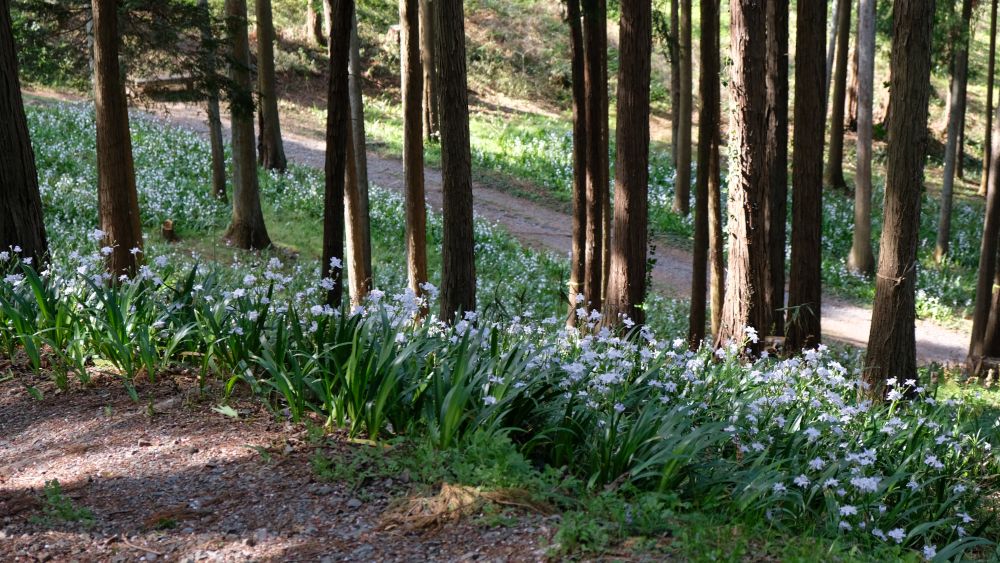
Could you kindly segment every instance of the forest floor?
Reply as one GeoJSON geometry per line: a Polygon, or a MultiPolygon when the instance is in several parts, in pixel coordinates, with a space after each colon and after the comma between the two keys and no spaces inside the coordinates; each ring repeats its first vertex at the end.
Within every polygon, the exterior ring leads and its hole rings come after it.
{"type": "MultiPolygon", "coordinates": [[[[475,215],[503,227],[526,246],[566,256],[570,254],[572,218],[569,214],[539,202],[514,195],[508,190],[492,184],[489,177],[478,175],[473,180],[475,215]]],[[[290,162],[321,169],[325,166],[325,124],[306,113],[286,110],[282,117],[282,133],[286,155],[290,162]]],[[[866,346],[870,331],[871,309],[826,293],[822,307],[823,338],[858,347],[866,346]]],[[[667,298],[690,298],[693,258],[691,251],[660,237],[655,243],[655,263],[652,274],[653,288],[667,298]]],[[[969,341],[969,322],[962,322],[964,331],[946,327],[922,318],[916,322],[917,356],[920,363],[957,364],[965,361],[969,341]]],[[[402,160],[369,148],[368,155],[368,173],[371,184],[402,192],[404,184],[402,160]]],[[[180,103],[158,103],[145,111],[208,137],[204,109],[199,105],[180,103]]],[[[442,180],[440,170],[428,167],[425,173],[425,193],[430,206],[440,211],[442,203],[442,180]]],[[[49,90],[32,90],[27,92],[29,103],[45,103],[49,101],[83,99],[78,96],[49,90]]],[[[228,119],[223,115],[223,126],[228,140],[228,119]]]]}

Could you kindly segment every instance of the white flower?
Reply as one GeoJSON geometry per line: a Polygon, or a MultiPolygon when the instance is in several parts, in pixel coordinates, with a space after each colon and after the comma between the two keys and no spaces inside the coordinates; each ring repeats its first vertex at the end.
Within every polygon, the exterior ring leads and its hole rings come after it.
{"type": "Polygon", "coordinates": [[[773,484],[772,490],[775,495],[781,494],[787,491],[787,487],[781,482],[777,482],[773,484]]]}
{"type": "Polygon", "coordinates": [[[944,468],[944,464],[941,462],[939,460],[935,455],[929,454],[924,461],[926,465],[935,469],[939,470],[944,468]]]}
{"type": "Polygon", "coordinates": [[[100,240],[104,238],[106,233],[99,229],[95,229],[89,234],[89,238],[95,242],[100,240]]]}
{"type": "Polygon", "coordinates": [[[130,253],[133,255],[136,255],[142,252],[140,248],[138,247],[132,247],[134,248],[130,249],[130,253]]]}
{"type": "Polygon", "coordinates": [[[343,268],[343,264],[341,259],[337,257],[330,257],[330,270],[339,270],[343,268]]]}
{"type": "Polygon", "coordinates": [[[901,528],[897,528],[888,532],[888,536],[894,540],[895,540],[897,544],[901,543],[905,537],[905,531],[901,528]]]}
{"type": "Polygon", "coordinates": [[[744,331],[748,339],[752,343],[758,343],[759,339],[756,329],[751,326],[744,327],[744,331]]]}
{"type": "Polygon", "coordinates": [[[880,481],[880,479],[876,477],[855,477],[850,480],[851,484],[861,492],[875,492],[878,488],[880,481]]]}
{"type": "Polygon", "coordinates": [[[877,528],[876,528],[871,531],[872,535],[882,540],[886,542],[887,538],[885,534],[881,529],[877,528]]]}
{"type": "Polygon", "coordinates": [[[936,546],[934,545],[925,545],[923,549],[923,555],[928,561],[932,559],[937,555],[936,546]]]}
{"type": "Polygon", "coordinates": [[[485,405],[493,405],[497,403],[497,398],[493,396],[487,396],[483,398],[485,405]]]}
{"type": "Polygon", "coordinates": [[[803,474],[796,477],[793,481],[796,485],[802,488],[805,488],[809,486],[810,482],[809,478],[803,474]]]}
{"type": "Polygon", "coordinates": [[[825,466],[825,462],[819,457],[816,457],[809,462],[810,469],[817,471],[821,470],[825,466]]]}
{"type": "Polygon", "coordinates": [[[857,515],[858,512],[856,507],[849,505],[845,505],[840,507],[839,511],[841,516],[857,515]]]}
{"type": "Polygon", "coordinates": [[[113,253],[113,248],[109,246],[105,246],[100,249],[101,254],[105,256],[108,256],[113,253]]]}

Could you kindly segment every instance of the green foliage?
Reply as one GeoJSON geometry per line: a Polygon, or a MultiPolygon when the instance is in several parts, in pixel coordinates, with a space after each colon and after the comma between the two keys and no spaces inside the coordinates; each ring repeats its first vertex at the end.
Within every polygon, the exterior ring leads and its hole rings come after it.
{"type": "Polygon", "coordinates": [[[90,510],[84,507],[77,507],[72,500],[64,496],[59,480],[54,479],[46,482],[43,491],[42,515],[35,518],[41,524],[50,526],[58,522],[78,522],[87,527],[91,526],[94,522],[94,515],[90,510]]]}

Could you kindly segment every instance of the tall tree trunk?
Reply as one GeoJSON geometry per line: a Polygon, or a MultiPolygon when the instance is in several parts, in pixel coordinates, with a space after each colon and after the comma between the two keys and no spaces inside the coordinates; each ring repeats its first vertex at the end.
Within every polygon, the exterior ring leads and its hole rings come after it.
{"type": "Polygon", "coordinates": [[[439,98],[443,188],[443,235],[442,256],[441,319],[450,322],[463,313],[476,310],[476,284],[473,219],[473,197],[471,181],[471,158],[463,1],[459,0],[435,0],[439,3],[437,32],[438,50],[439,98]]]}
{"type": "MultiPolygon", "coordinates": [[[[622,0],[620,22],[620,62],[618,78],[617,113],[619,120],[616,130],[616,181],[614,213],[614,245],[605,314],[606,323],[617,324],[624,315],[639,324],[645,321],[642,305],[645,299],[646,263],[647,256],[649,127],[651,55],[652,45],[652,16],[651,3],[647,0],[622,0]]],[[[687,6],[687,16],[690,21],[690,0],[682,0],[687,6]]],[[[688,54],[690,59],[690,43],[688,43],[688,54]]]]}
{"type": "Polygon", "coordinates": [[[356,11],[352,17],[351,48],[348,72],[348,84],[351,115],[348,124],[349,141],[347,156],[348,160],[345,190],[345,217],[347,245],[347,262],[352,306],[360,305],[370,291],[373,277],[371,255],[369,200],[366,141],[364,122],[364,107],[361,84],[360,59],[360,47],[357,32],[357,19],[356,11]]]}
{"type": "MultiPolygon", "coordinates": [[[[797,34],[795,76],[793,174],[792,238],[788,312],[786,322],[786,350],[793,352],[817,345],[821,337],[821,255],[823,134],[825,118],[822,104],[823,96],[823,28],[826,9],[825,2],[812,1],[798,5],[796,26],[797,34]]],[[[842,125],[841,121],[834,120],[833,126],[842,125]]]]}
{"type": "Polygon", "coordinates": [[[424,163],[422,125],[423,74],[420,56],[419,8],[420,0],[400,0],[399,5],[401,28],[401,92],[404,121],[403,156],[405,187],[407,272],[409,288],[418,296],[424,295],[423,285],[428,282],[426,243],[426,207],[424,187],[424,163]]]}
{"type": "MultiPolygon", "coordinates": [[[[846,113],[844,123],[845,130],[855,131],[857,125],[859,65],[859,54],[857,40],[851,45],[850,56],[850,65],[848,70],[848,74],[846,98],[846,113]]],[[[861,0],[858,0],[858,5],[860,9],[861,0]]]]}
{"type": "Polygon", "coordinates": [[[857,43],[858,59],[857,130],[854,217],[854,227],[852,245],[847,262],[848,267],[851,271],[867,275],[873,275],[875,264],[871,239],[872,225],[871,213],[872,197],[872,158],[874,73],[876,0],[860,0],[859,5],[857,43]]]}
{"type": "Polygon", "coordinates": [[[255,0],[257,27],[257,53],[260,130],[258,141],[258,159],[261,166],[270,170],[285,171],[287,164],[282,142],[276,85],[276,75],[274,59],[274,44],[275,36],[272,13],[271,0],[255,0]]]}
{"type": "Polygon", "coordinates": [[[4,125],[0,129],[0,221],[0,251],[8,251],[18,245],[21,249],[20,257],[30,259],[39,271],[48,257],[48,246],[42,211],[35,160],[30,139],[20,86],[16,51],[11,20],[9,0],[0,0],[0,120],[4,125]]]}
{"type": "Polygon", "coordinates": [[[948,131],[945,149],[940,211],[935,252],[935,260],[939,262],[948,254],[949,249],[950,229],[956,162],[958,158],[958,138],[962,125],[966,96],[968,57],[968,35],[967,31],[971,18],[972,0],[963,0],[961,28],[953,54],[952,68],[954,73],[951,82],[951,102],[948,118],[948,131]]]}
{"type": "Polygon", "coordinates": [[[674,211],[687,216],[690,210],[691,151],[693,86],[692,73],[692,33],[691,0],[681,0],[680,29],[680,96],[678,137],[675,141],[677,145],[677,153],[675,191],[675,196],[673,206],[674,211]]]}
{"type": "MultiPolygon", "coordinates": [[[[998,239],[1000,237],[1000,189],[1000,170],[993,166],[989,171],[989,187],[987,192],[984,227],[982,238],[970,343],[967,362],[967,370],[974,375],[979,375],[981,371],[980,366],[982,358],[987,355],[986,346],[987,325],[991,317],[995,317],[994,306],[1000,296],[1000,284],[996,284],[997,268],[998,239]]],[[[992,128],[997,129],[997,138],[991,147],[991,159],[1000,157],[1000,128],[1000,107],[992,123],[992,128]]]]}
{"type": "Polygon", "coordinates": [[[442,0],[420,0],[419,10],[420,22],[419,30],[420,38],[420,54],[423,73],[423,130],[428,141],[433,140],[439,133],[439,113],[438,74],[436,68],[437,41],[435,33],[438,21],[437,10],[442,0]]]}
{"type": "Polygon", "coordinates": [[[712,108],[713,138],[709,158],[708,199],[709,272],[710,278],[709,291],[710,295],[711,329],[713,335],[717,335],[721,330],[725,288],[725,266],[721,180],[720,152],[721,138],[721,92],[720,81],[711,79],[719,74],[721,69],[720,52],[720,31],[721,25],[719,16],[721,9],[719,0],[715,0],[715,16],[711,21],[714,28],[714,46],[712,54],[713,72],[708,75],[711,81],[711,94],[714,101],[712,108]]]}
{"type": "Polygon", "coordinates": [[[223,201],[227,201],[226,178],[226,168],[219,96],[219,78],[217,73],[216,56],[216,42],[212,33],[211,17],[207,0],[198,0],[198,5],[202,15],[200,26],[202,56],[206,80],[207,98],[206,102],[207,124],[209,129],[212,176],[212,194],[217,198],[223,201]]]}
{"type": "Polygon", "coordinates": [[[607,126],[607,85],[603,63],[607,52],[605,19],[606,7],[604,0],[582,0],[585,49],[584,72],[586,104],[587,138],[596,142],[587,142],[587,166],[586,189],[587,214],[584,285],[585,306],[592,310],[601,310],[604,285],[604,272],[602,259],[604,255],[604,214],[605,208],[604,201],[608,196],[608,167],[601,164],[606,161],[608,149],[603,131],[607,126]]]}
{"type": "Polygon", "coordinates": [[[668,47],[670,68],[671,116],[671,151],[672,163],[676,170],[680,163],[679,152],[680,124],[681,94],[682,88],[681,84],[680,25],[680,9],[679,0],[670,0],[669,41],[668,47]]]}
{"type": "Polygon", "coordinates": [[[759,327],[762,334],[784,335],[783,311],[785,298],[785,265],[788,171],[788,17],[789,11],[788,0],[772,0],[767,2],[766,27],[767,38],[766,53],[767,72],[766,77],[767,119],[766,158],[765,171],[768,187],[768,196],[764,202],[765,226],[767,231],[768,271],[768,283],[764,293],[767,300],[767,310],[766,325],[759,327]]]}
{"type": "Polygon", "coordinates": [[[884,228],[882,232],[870,336],[863,371],[864,395],[876,400],[884,399],[887,378],[891,376],[903,380],[917,377],[914,327],[915,317],[915,281],[917,273],[917,247],[919,239],[919,219],[924,160],[926,152],[931,40],[934,11],[934,1],[912,2],[908,0],[895,0],[893,10],[893,32],[891,65],[889,140],[887,152],[884,228]]]}
{"type": "Polygon", "coordinates": [[[119,53],[118,8],[116,0],[94,0],[92,5],[94,21],[95,107],[98,190],[98,203],[101,229],[105,234],[103,244],[113,249],[106,257],[107,270],[115,278],[122,275],[134,275],[137,271],[140,254],[131,250],[143,247],[140,216],[138,206],[127,102],[120,68],[119,53]]]}
{"type": "Polygon", "coordinates": [[[307,7],[306,18],[306,32],[308,37],[311,37],[312,41],[321,46],[327,46],[327,39],[324,30],[324,20],[316,10],[315,7],[316,0],[306,0],[307,7]]]}
{"type": "Polygon", "coordinates": [[[848,190],[843,174],[844,118],[846,81],[851,14],[851,0],[837,0],[840,4],[838,11],[838,26],[837,49],[833,82],[830,137],[828,159],[823,181],[826,186],[841,190],[848,190]]]}
{"type": "Polygon", "coordinates": [[[348,146],[350,145],[349,122],[350,117],[348,75],[352,21],[354,10],[354,0],[332,0],[330,8],[330,60],[328,84],[325,171],[325,185],[323,255],[322,264],[324,278],[330,278],[334,283],[328,287],[327,303],[334,307],[340,307],[343,293],[342,272],[344,256],[345,211],[344,206],[348,146]]]}
{"type": "Polygon", "coordinates": [[[997,14],[998,0],[992,0],[990,14],[990,34],[987,76],[986,123],[984,134],[982,165],[982,172],[979,190],[979,195],[986,196],[991,163],[992,139],[993,92],[995,76],[996,48],[997,14]]]}
{"type": "Polygon", "coordinates": [[[830,88],[833,72],[834,59],[836,51],[836,44],[838,35],[839,9],[842,3],[838,0],[832,0],[831,5],[830,23],[828,31],[828,38],[826,44],[826,56],[825,71],[824,94],[824,113],[829,101],[830,88]]]}
{"type": "Polygon", "coordinates": [[[605,86],[599,90],[601,110],[600,144],[603,148],[599,165],[603,175],[601,201],[602,208],[601,215],[602,222],[601,233],[602,238],[601,251],[601,289],[602,301],[606,299],[611,267],[611,243],[613,231],[612,219],[613,213],[612,209],[610,183],[609,141],[610,137],[609,124],[609,100],[608,87],[609,81],[607,53],[608,49],[607,28],[607,15],[606,0],[601,0],[599,31],[602,48],[600,84],[605,86]]]}
{"type": "Polygon", "coordinates": [[[584,287],[587,210],[586,191],[587,156],[587,137],[584,80],[584,48],[581,19],[580,0],[567,0],[567,16],[570,34],[573,111],[573,207],[572,248],[569,287],[569,306],[568,325],[576,327],[577,321],[576,310],[578,305],[576,296],[583,295],[584,287]]]}
{"type": "Polygon", "coordinates": [[[692,275],[691,307],[689,321],[688,340],[691,347],[696,349],[705,340],[706,315],[706,298],[709,250],[709,183],[719,184],[718,168],[719,142],[719,92],[718,81],[719,67],[718,39],[716,32],[719,10],[718,0],[702,0],[700,7],[702,30],[700,41],[700,77],[699,82],[700,100],[695,200],[694,253],[692,275]]]}
{"type": "Polygon", "coordinates": [[[259,184],[254,147],[254,114],[247,21],[246,0],[226,0],[225,7],[228,33],[231,47],[230,78],[233,89],[230,93],[233,169],[233,207],[232,220],[224,237],[236,247],[246,249],[263,249],[271,244],[264,221],[259,195],[259,184]]]}
{"type": "MultiPolygon", "coordinates": [[[[731,122],[735,130],[734,141],[739,158],[729,186],[729,243],[727,288],[720,329],[716,337],[716,346],[724,346],[730,339],[742,343],[745,328],[750,327],[763,332],[767,316],[766,289],[768,262],[764,209],[761,203],[766,200],[768,192],[766,172],[766,84],[761,78],[766,74],[766,58],[764,50],[758,47],[766,43],[766,10],[764,0],[730,0],[732,67],[731,83],[734,114],[731,122]]],[[[749,342],[750,352],[757,353],[760,348],[759,343],[749,342]]]]}

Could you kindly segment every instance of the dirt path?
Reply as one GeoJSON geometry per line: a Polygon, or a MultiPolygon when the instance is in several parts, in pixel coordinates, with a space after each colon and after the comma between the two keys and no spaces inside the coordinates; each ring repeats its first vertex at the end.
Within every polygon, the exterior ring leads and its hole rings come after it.
{"type": "MultiPolygon", "coordinates": [[[[474,203],[477,216],[501,225],[528,247],[568,256],[571,246],[571,216],[480,183],[474,182],[474,203]]],[[[322,124],[298,114],[286,112],[282,124],[286,155],[293,163],[323,169],[325,161],[325,145],[322,124]]],[[[823,306],[823,334],[825,338],[864,347],[870,331],[871,310],[825,294],[823,306]]],[[[969,341],[968,330],[954,330],[920,319],[916,324],[917,356],[922,363],[954,364],[964,361],[969,341]]],[[[689,298],[693,258],[689,251],[658,241],[653,276],[654,289],[667,297],[689,298]]],[[[403,171],[401,161],[368,151],[369,181],[375,185],[401,192],[403,188],[403,171]]],[[[208,136],[204,112],[200,107],[184,104],[171,104],[155,112],[173,123],[208,136]]],[[[425,176],[426,197],[431,206],[440,211],[442,202],[442,182],[440,170],[427,168],[425,176]]],[[[44,92],[31,97],[40,99],[63,97],[44,92]]],[[[224,126],[228,132],[228,121],[224,119],[224,126]]]]}

